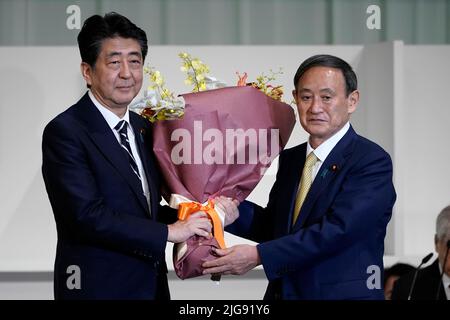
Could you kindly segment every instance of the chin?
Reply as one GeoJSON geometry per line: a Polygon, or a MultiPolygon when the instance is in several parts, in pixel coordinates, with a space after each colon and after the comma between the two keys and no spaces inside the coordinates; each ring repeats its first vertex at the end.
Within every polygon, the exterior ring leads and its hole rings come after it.
{"type": "Polygon", "coordinates": [[[133,99],[137,95],[129,93],[131,94],[122,95],[116,99],[117,103],[120,104],[126,104],[128,105],[133,99]]]}
{"type": "Polygon", "coordinates": [[[310,126],[307,131],[312,135],[319,137],[325,136],[327,134],[327,130],[324,130],[326,129],[321,127],[315,126],[312,127],[310,126]]]}

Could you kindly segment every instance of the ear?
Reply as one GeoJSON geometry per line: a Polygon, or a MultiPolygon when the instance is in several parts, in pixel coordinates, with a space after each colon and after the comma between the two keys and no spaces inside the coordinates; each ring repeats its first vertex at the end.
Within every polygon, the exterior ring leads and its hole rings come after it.
{"type": "Polygon", "coordinates": [[[356,90],[351,93],[350,94],[347,99],[348,103],[348,113],[351,114],[355,111],[358,105],[359,101],[359,92],[360,91],[356,90]]]}
{"type": "Polygon", "coordinates": [[[84,62],[82,62],[80,66],[81,71],[82,75],[85,80],[87,84],[87,85],[91,86],[92,84],[92,68],[88,63],[84,62]]]}
{"type": "Polygon", "coordinates": [[[296,104],[298,107],[298,101],[297,92],[294,88],[294,90],[292,90],[292,94],[296,104]]]}

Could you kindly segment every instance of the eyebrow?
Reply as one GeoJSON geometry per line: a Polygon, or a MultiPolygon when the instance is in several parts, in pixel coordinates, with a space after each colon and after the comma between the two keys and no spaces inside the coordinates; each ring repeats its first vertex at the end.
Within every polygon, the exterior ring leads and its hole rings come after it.
{"type": "MultiPolygon", "coordinates": [[[[108,53],[106,57],[107,58],[111,58],[115,56],[122,56],[122,53],[120,52],[114,51],[109,53],[108,53]]],[[[138,56],[140,58],[142,57],[141,53],[137,51],[131,51],[133,52],[129,52],[127,56],[138,56]]]]}
{"type": "MultiPolygon", "coordinates": [[[[320,92],[321,93],[335,94],[335,91],[330,88],[323,88],[325,89],[321,89],[320,92]]],[[[313,91],[307,88],[303,88],[299,90],[298,93],[303,93],[307,92],[309,93],[313,91]]]]}
{"type": "Polygon", "coordinates": [[[321,89],[320,92],[322,93],[335,94],[335,91],[330,88],[323,88],[325,89],[321,89]]]}

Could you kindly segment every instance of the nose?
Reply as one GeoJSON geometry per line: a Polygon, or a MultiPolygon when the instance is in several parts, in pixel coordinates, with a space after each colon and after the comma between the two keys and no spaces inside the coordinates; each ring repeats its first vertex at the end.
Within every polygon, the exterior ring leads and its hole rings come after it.
{"type": "Polygon", "coordinates": [[[322,110],[322,102],[320,98],[321,97],[314,96],[312,100],[310,108],[310,112],[315,113],[320,113],[322,110]]]}
{"type": "Polygon", "coordinates": [[[127,61],[126,61],[121,64],[121,66],[119,76],[124,79],[127,79],[131,77],[131,74],[129,66],[127,61]]]}

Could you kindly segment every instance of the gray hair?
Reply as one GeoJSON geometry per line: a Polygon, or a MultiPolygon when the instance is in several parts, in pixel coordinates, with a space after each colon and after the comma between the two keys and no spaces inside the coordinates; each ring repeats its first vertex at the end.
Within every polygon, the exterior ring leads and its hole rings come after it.
{"type": "Polygon", "coordinates": [[[442,209],[442,210],[439,214],[436,221],[436,236],[438,239],[442,239],[447,236],[450,232],[450,205],[442,209]]]}

